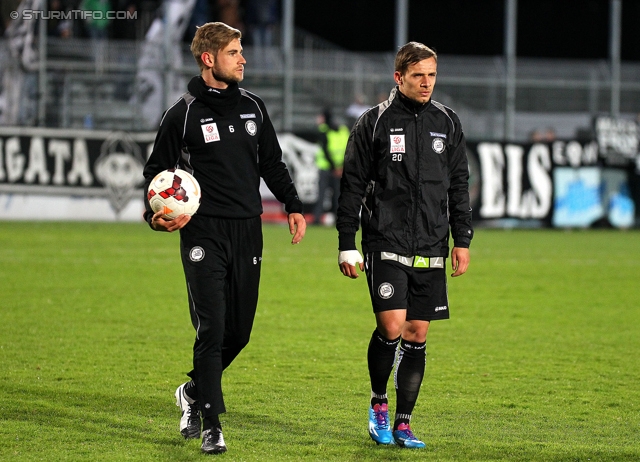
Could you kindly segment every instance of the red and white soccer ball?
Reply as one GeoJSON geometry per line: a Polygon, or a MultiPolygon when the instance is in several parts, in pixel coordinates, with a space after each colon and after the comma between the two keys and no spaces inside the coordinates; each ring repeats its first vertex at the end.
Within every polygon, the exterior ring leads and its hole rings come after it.
{"type": "Polygon", "coordinates": [[[154,212],[163,211],[163,218],[169,220],[173,219],[182,214],[194,215],[199,207],[201,199],[201,190],[197,181],[192,175],[185,171],[180,169],[170,169],[160,172],[151,182],[148,190],[147,197],[151,207],[154,212]]]}

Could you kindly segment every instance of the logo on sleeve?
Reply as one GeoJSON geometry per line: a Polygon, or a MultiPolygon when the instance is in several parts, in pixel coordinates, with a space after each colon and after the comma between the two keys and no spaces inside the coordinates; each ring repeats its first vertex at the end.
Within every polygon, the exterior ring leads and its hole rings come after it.
{"type": "Polygon", "coordinates": [[[220,140],[220,135],[216,123],[210,123],[202,125],[201,126],[204,137],[205,143],[215,142],[220,140]]]}
{"type": "Polygon", "coordinates": [[[405,153],[405,135],[393,134],[395,135],[390,135],[390,153],[405,153]]]}

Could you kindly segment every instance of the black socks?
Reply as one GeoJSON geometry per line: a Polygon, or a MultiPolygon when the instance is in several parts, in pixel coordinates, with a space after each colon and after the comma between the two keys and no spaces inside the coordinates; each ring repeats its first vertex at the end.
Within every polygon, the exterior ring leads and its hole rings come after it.
{"type": "Polygon", "coordinates": [[[395,380],[395,384],[397,399],[397,406],[394,427],[394,431],[401,422],[408,424],[419,393],[421,384],[424,376],[426,359],[426,343],[411,342],[401,339],[396,367],[395,380]]]}
{"type": "Polygon", "coordinates": [[[372,390],[372,394],[371,405],[387,403],[387,383],[390,375],[393,368],[397,346],[400,341],[400,337],[393,340],[388,340],[375,329],[373,333],[369,344],[367,358],[372,390]]]}
{"type": "Polygon", "coordinates": [[[394,426],[394,431],[402,423],[409,424],[412,412],[416,402],[425,371],[426,355],[426,342],[412,342],[399,338],[389,341],[375,329],[373,333],[369,344],[367,358],[372,390],[371,397],[371,406],[387,403],[387,382],[395,364],[396,369],[394,379],[396,391],[397,405],[394,426]]]}

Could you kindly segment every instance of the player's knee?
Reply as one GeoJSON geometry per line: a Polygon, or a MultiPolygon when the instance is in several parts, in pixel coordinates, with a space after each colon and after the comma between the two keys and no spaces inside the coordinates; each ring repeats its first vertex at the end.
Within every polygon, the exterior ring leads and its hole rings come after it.
{"type": "Polygon", "coordinates": [[[201,326],[197,331],[198,344],[202,345],[205,349],[216,348],[221,348],[223,341],[223,334],[219,329],[212,326],[209,327],[201,326]]]}
{"type": "Polygon", "coordinates": [[[408,321],[404,326],[402,330],[402,338],[406,340],[411,342],[424,343],[426,340],[429,325],[429,321],[408,321]]]}
{"type": "Polygon", "coordinates": [[[401,336],[402,330],[402,323],[395,324],[397,323],[383,323],[385,324],[377,325],[377,329],[380,334],[388,340],[392,340],[396,339],[401,336]]]}

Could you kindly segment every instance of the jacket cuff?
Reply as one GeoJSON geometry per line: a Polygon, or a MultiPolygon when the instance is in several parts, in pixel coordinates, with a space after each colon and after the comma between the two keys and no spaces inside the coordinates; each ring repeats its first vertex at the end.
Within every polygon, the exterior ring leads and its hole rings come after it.
{"type": "Polygon", "coordinates": [[[468,248],[470,247],[471,239],[465,236],[461,236],[463,237],[455,237],[454,240],[454,247],[463,248],[468,248]]]}
{"type": "Polygon", "coordinates": [[[466,229],[464,230],[459,230],[453,235],[454,245],[455,247],[464,248],[469,248],[472,238],[473,240],[474,233],[473,229],[466,229]]]}
{"type": "Polygon", "coordinates": [[[150,211],[145,211],[143,214],[143,219],[148,223],[149,227],[153,230],[152,224],[151,223],[154,213],[150,211]]]}
{"type": "Polygon", "coordinates": [[[339,232],[339,251],[357,250],[356,243],[355,244],[356,234],[354,233],[339,232]]]}
{"type": "Polygon", "coordinates": [[[285,206],[285,211],[289,214],[294,213],[298,213],[302,214],[303,212],[303,205],[301,201],[299,200],[297,196],[296,197],[296,198],[292,200],[288,203],[285,206]]]}

